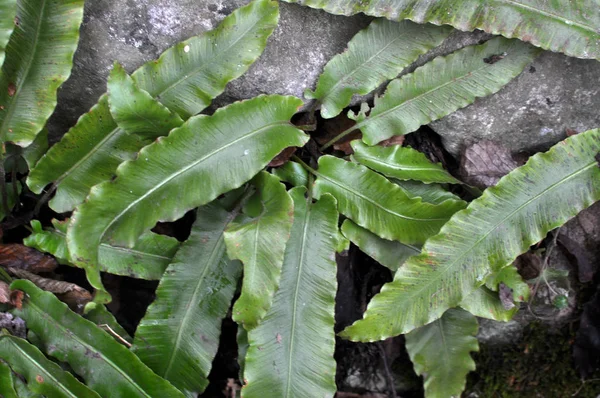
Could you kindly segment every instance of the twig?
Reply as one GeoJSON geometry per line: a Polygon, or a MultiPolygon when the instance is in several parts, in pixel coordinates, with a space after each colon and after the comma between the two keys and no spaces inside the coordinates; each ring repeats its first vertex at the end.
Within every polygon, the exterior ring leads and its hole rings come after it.
{"type": "Polygon", "coordinates": [[[100,324],[97,326],[107,329],[107,331],[123,344],[129,348],[131,348],[132,344],[127,341],[123,338],[117,333],[107,324],[100,324]]]}

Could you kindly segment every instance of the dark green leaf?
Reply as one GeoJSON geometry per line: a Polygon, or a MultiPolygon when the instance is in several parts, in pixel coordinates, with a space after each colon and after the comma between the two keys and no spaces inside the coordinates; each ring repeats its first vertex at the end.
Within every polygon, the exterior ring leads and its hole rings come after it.
{"type": "Polygon", "coordinates": [[[0,0],[0,67],[2,66],[4,59],[6,46],[9,40],[11,34],[14,28],[14,18],[16,14],[16,9],[17,7],[16,0],[0,0]]]}
{"type": "Polygon", "coordinates": [[[303,166],[296,162],[292,161],[289,161],[281,167],[273,169],[272,173],[278,177],[283,181],[288,183],[295,187],[298,186],[308,186],[308,172],[303,166]]]}
{"type": "Polygon", "coordinates": [[[232,261],[227,258],[223,234],[225,228],[234,216],[215,203],[200,208],[189,239],[184,242],[166,271],[156,292],[156,299],[149,307],[136,332],[133,349],[139,358],[159,375],[165,378],[189,396],[202,392],[208,384],[208,377],[219,343],[222,318],[226,316],[241,273],[241,264],[237,261],[232,261]]]}
{"type": "Polygon", "coordinates": [[[6,54],[0,77],[0,137],[3,142],[9,141],[21,146],[28,146],[45,125],[48,118],[52,113],[56,104],[56,93],[61,84],[69,77],[74,53],[79,39],[79,28],[83,15],[83,0],[23,0],[17,2],[17,23],[6,48],[6,54]]]}
{"type": "Polygon", "coordinates": [[[297,398],[312,397],[333,397],[336,391],[335,378],[336,365],[333,357],[335,345],[334,324],[335,293],[337,288],[335,254],[338,216],[333,198],[325,194],[315,205],[304,197],[305,188],[294,188],[290,192],[294,202],[294,221],[290,240],[286,248],[280,286],[274,297],[273,303],[265,317],[257,327],[248,332],[249,347],[245,362],[243,396],[248,398],[259,397],[297,398]]]}
{"type": "Polygon", "coordinates": [[[441,317],[445,310],[456,306],[486,281],[489,275],[510,263],[533,244],[541,240],[551,230],[561,225],[600,198],[600,170],[594,157],[600,150],[600,130],[596,129],[570,137],[556,145],[548,152],[535,155],[525,165],[514,170],[472,202],[466,209],[455,214],[436,236],[428,239],[420,255],[411,257],[396,273],[394,281],[383,286],[381,292],[372,299],[363,319],[343,331],[342,335],[353,340],[373,341],[408,332],[441,317]]]}
{"type": "Polygon", "coordinates": [[[0,362],[0,396],[4,398],[18,398],[14,385],[12,372],[9,366],[2,362],[0,362]]]}
{"type": "Polygon", "coordinates": [[[14,314],[24,319],[29,327],[43,342],[48,354],[63,362],[67,362],[89,387],[102,396],[130,398],[131,397],[182,397],[184,396],[166,381],[155,374],[140,361],[135,355],[100,328],[71,311],[51,293],[42,291],[30,282],[25,280],[17,280],[11,284],[11,289],[23,291],[26,295],[22,308],[13,310],[14,314]]]}

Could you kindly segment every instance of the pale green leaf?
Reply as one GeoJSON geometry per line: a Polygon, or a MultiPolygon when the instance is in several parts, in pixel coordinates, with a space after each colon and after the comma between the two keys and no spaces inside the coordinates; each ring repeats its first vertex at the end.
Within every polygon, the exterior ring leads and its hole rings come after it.
{"type": "Polygon", "coordinates": [[[3,142],[9,141],[21,146],[28,146],[45,125],[48,118],[52,113],[57,102],[56,93],[61,84],[69,77],[74,53],[79,39],[79,29],[83,16],[83,0],[22,0],[17,2],[17,21],[7,46],[5,58],[0,77],[0,137],[3,142]]]}
{"type": "Polygon", "coordinates": [[[476,336],[478,329],[478,323],[476,318],[466,311],[459,309],[448,309],[441,318],[427,325],[412,331],[406,335],[406,348],[414,367],[416,373],[424,377],[425,398],[438,398],[459,397],[465,387],[467,374],[475,369],[475,363],[469,353],[480,350],[476,336]]]}
{"type": "Polygon", "coordinates": [[[110,111],[113,119],[121,129],[130,134],[138,134],[143,137],[152,139],[166,135],[171,130],[182,125],[183,121],[178,115],[173,113],[147,92],[141,89],[118,62],[116,61],[108,78],[107,92],[110,111]]]}
{"type": "MultiPolygon", "coordinates": [[[[139,88],[146,91],[184,119],[203,111],[217,95],[221,94],[228,82],[242,75],[261,54],[268,38],[277,25],[279,14],[277,3],[269,0],[255,0],[246,6],[238,9],[222,21],[215,29],[184,41],[165,51],[158,60],[149,62],[132,74],[132,78],[139,88]]],[[[48,184],[53,183],[51,190],[56,189],[56,194],[49,204],[52,209],[60,213],[70,211],[83,202],[93,186],[114,176],[117,166],[124,161],[133,159],[140,148],[150,143],[136,135],[127,134],[117,126],[110,113],[106,94],[90,111],[81,117],[76,125],[55,145],[48,152],[30,173],[27,183],[33,192],[40,193],[48,184]]]]}
{"type": "Polygon", "coordinates": [[[409,147],[404,147],[397,145],[387,147],[379,146],[374,146],[370,147],[358,140],[350,142],[354,152],[352,159],[388,177],[403,180],[417,180],[426,183],[442,183],[459,184],[461,183],[446,171],[440,163],[433,163],[422,153],[409,147]]]}
{"type": "Polygon", "coordinates": [[[382,291],[371,300],[364,317],[343,331],[342,335],[353,340],[374,341],[405,333],[437,319],[449,308],[454,307],[484,283],[489,275],[510,263],[533,244],[541,240],[551,230],[563,224],[582,210],[600,199],[600,169],[595,157],[600,150],[600,130],[596,129],[570,137],[556,145],[548,152],[535,155],[525,165],[514,170],[500,180],[496,186],[489,188],[464,210],[456,213],[438,234],[427,241],[420,255],[411,257],[395,274],[394,281],[383,286],[382,291]]]}
{"type": "Polygon", "coordinates": [[[133,349],[137,356],[157,374],[166,379],[189,396],[195,396],[206,388],[209,374],[219,343],[222,319],[226,316],[241,273],[241,264],[237,261],[232,261],[227,258],[223,234],[225,228],[235,215],[227,212],[215,202],[199,209],[190,237],[184,242],[166,271],[156,292],[156,300],[151,304],[136,331],[133,349]]]}
{"type": "Polygon", "coordinates": [[[4,59],[6,46],[9,40],[11,34],[14,28],[14,18],[16,14],[17,4],[16,0],[0,0],[0,67],[2,66],[4,59]]]}
{"type": "Polygon", "coordinates": [[[47,350],[47,354],[69,364],[76,373],[85,381],[86,385],[102,396],[119,397],[182,397],[184,396],[166,381],[155,374],[140,361],[134,354],[97,326],[71,311],[51,293],[43,291],[27,280],[17,280],[11,284],[11,290],[22,290],[26,295],[21,309],[14,309],[13,313],[26,321],[27,325],[42,341],[47,350]]]}
{"type": "Polygon", "coordinates": [[[522,278],[518,272],[517,268],[512,264],[510,264],[493,273],[486,278],[485,285],[490,289],[494,291],[499,291],[499,285],[502,283],[512,290],[512,294],[514,302],[524,302],[529,299],[530,289],[527,283],[522,278]]]}
{"type": "Polygon", "coordinates": [[[358,122],[355,127],[363,132],[363,141],[369,145],[374,145],[395,135],[404,135],[417,130],[420,126],[443,117],[474,102],[476,98],[486,96],[496,92],[522,72],[526,65],[532,62],[540,50],[518,41],[501,38],[495,38],[481,45],[466,47],[448,56],[436,58],[414,72],[392,81],[388,86],[384,95],[376,99],[374,106],[367,116],[364,110],[354,116],[351,111],[349,116],[358,122]],[[499,56],[499,60],[490,60],[495,56],[499,56]]]}
{"type": "Polygon", "coordinates": [[[502,303],[497,292],[492,291],[485,286],[481,286],[469,295],[460,303],[460,307],[468,311],[475,316],[492,320],[506,322],[512,319],[513,317],[519,309],[517,306],[507,310],[502,303]]]}
{"type": "Polygon", "coordinates": [[[333,355],[335,346],[334,323],[335,292],[337,288],[335,254],[338,215],[335,206],[335,199],[325,194],[315,205],[304,197],[305,188],[294,188],[290,192],[294,202],[294,221],[290,239],[286,249],[280,286],[274,297],[273,304],[260,324],[248,333],[249,347],[245,362],[243,396],[247,398],[276,397],[280,398],[333,397],[336,391],[335,377],[336,365],[333,355]]]}
{"type": "Polygon", "coordinates": [[[0,362],[0,397],[7,398],[18,398],[17,393],[14,386],[13,377],[10,367],[3,362],[0,362]]]}
{"type": "Polygon", "coordinates": [[[271,172],[283,181],[288,183],[295,187],[300,186],[308,186],[308,172],[303,166],[296,162],[292,161],[289,161],[282,166],[275,169],[271,172]]]}
{"type": "Polygon", "coordinates": [[[406,259],[413,255],[420,254],[419,248],[396,241],[381,238],[369,231],[357,225],[347,218],[342,225],[341,229],[344,235],[362,251],[381,264],[394,272],[403,264],[406,259]]]}
{"type": "Polygon", "coordinates": [[[321,104],[321,116],[327,119],[335,117],[350,104],[353,95],[365,95],[372,91],[386,81],[394,78],[407,66],[416,60],[418,56],[439,45],[453,30],[448,27],[439,27],[432,25],[420,25],[408,21],[394,22],[383,19],[377,19],[372,22],[369,27],[359,32],[348,44],[348,49],[343,53],[336,56],[327,63],[320,77],[315,92],[308,90],[304,93],[306,98],[318,100],[321,104]]]}
{"type": "Polygon", "coordinates": [[[339,211],[359,225],[369,230],[382,238],[399,241],[408,244],[421,244],[430,236],[436,233],[452,214],[466,206],[465,202],[449,202],[438,205],[427,204],[420,199],[410,198],[397,186],[382,176],[363,166],[330,156],[322,156],[319,160],[318,176],[314,188],[315,197],[319,198],[323,193],[330,193],[337,199],[339,211]]]}
{"type": "Polygon", "coordinates": [[[545,49],[564,53],[574,57],[600,59],[600,8],[596,0],[557,1],[535,0],[413,0],[284,0],[322,9],[334,14],[351,15],[362,12],[368,15],[396,20],[409,19],[418,23],[428,22],[438,25],[447,24],[464,31],[471,31],[477,29],[511,38],[518,38],[545,49]]]}
{"type": "Polygon", "coordinates": [[[309,137],[290,123],[290,119],[303,102],[294,97],[273,95],[267,96],[262,95],[253,99],[232,104],[216,111],[212,116],[200,115],[189,119],[182,127],[172,130],[168,137],[163,137],[141,150],[136,160],[126,162],[119,166],[116,179],[95,186],[86,201],[73,214],[67,235],[69,251],[74,262],[86,269],[88,279],[93,287],[99,290],[95,297],[100,304],[106,297],[99,277],[98,260],[98,247],[102,241],[113,245],[133,247],[139,236],[155,225],[157,221],[173,221],[183,216],[186,211],[210,202],[222,193],[235,189],[250,179],[269,163],[272,158],[289,146],[303,146],[309,137]]]}
{"type": "MultiPolygon", "coordinates": [[[[133,248],[129,248],[117,246],[112,246],[106,243],[101,243],[99,249],[99,267],[101,271],[113,274],[148,280],[159,280],[179,247],[179,242],[174,238],[149,232],[140,236],[133,248]]],[[[44,230],[38,220],[32,220],[31,225],[34,233],[24,239],[24,244],[40,251],[52,254],[61,264],[74,265],[70,258],[66,240],[66,234],[68,226],[68,220],[63,221],[51,220],[55,229],[44,230]]]]}
{"type": "Polygon", "coordinates": [[[11,368],[17,373],[24,377],[27,381],[29,389],[33,392],[42,394],[49,398],[63,398],[67,397],[76,398],[87,398],[100,397],[99,395],[78,381],[69,373],[64,371],[55,363],[46,358],[42,352],[25,340],[8,335],[4,335],[0,337],[0,358],[10,364],[11,368]]]}
{"type": "Polygon", "coordinates": [[[263,317],[271,305],[274,293],[279,285],[280,278],[286,244],[289,238],[293,220],[293,203],[283,184],[279,182],[278,178],[266,172],[261,172],[252,181],[257,191],[253,196],[259,203],[261,208],[259,216],[253,217],[242,215],[237,218],[227,227],[224,236],[229,258],[240,260],[243,264],[243,280],[240,297],[236,301],[232,311],[232,319],[248,330],[254,328],[263,317]]]}

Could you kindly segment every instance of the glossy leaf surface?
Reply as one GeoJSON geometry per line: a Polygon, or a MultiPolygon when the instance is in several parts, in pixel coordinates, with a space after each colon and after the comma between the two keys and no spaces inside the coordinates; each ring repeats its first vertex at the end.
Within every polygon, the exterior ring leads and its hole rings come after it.
{"type": "Polygon", "coordinates": [[[129,134],[138,134],[143,137],[152,139],[162,136],[167,135],[170,130],[183,125],[183,120],[154,98],[146,91],[139,88],[135,81],[130,77],[119,63],[115,62],[112,70],[108,77],[107,90],[109,107],[113,119],[119,127],[129,134]]]}
{"type": "Polygon", "coordinates": [[[27,280],[17,280],[11,284],[11,289],[23,291],[27,295],[23,302],[22,308],[13,310],[14,314],[24,319],[29,329],[33,331],[48,349],[48,354],[63,362],[68,362],[75,372],[85,381],[86,385],[102,396],[119,397],[182,397],[184,396],[166,381],[155,374],[138,359],[135,355],[100,328],[71,311],[52,294],[41,290],[27,280]]]}
{"type": "MultiPolygon", "coordinates": [[[[216,29],[184,41],[165,51],[158,60],[149,62],[132,74],[132,79],[138,86],[184,119],[205,109],[215,97],[221,93],[228,82],[242,75],[260,55],[265,47],[267,39],[277,25],[279,13],[277,3],[269,0],[257,0],[235,11],[223,20],[216,29]]],[[[133,159],[140,148],[150,143],[136,135],[129,135],[117,126],[110,113],[106,95],[102,96],[97,104],[55,145],[48,152],[31,172],[27,182],[32,192],[39,193],[51,182],[56,188],[56,194],[50,202],[51,208],[60,213],[72,210],[85,199],[93,186],[114,176],[117,166],[124,161],[133,159]]]]}
{"type": "Polygon", "coordinates": [[[9,40],[11,34],[14,28],[14,18],[16,14],[16,9],[17,7],[16,0],[1,0],[0,3],[0,68],[4,61],[6,46],[9,40]]]}
{"type": "Polygon", "coordinates": [[[417,180],[426,183],[444,183],[457,184],[461,183],[446,171],[440,163],[433,163],[422,153],[409,147],[404,147],[397,145],[387,147],[379,146],[375,146],[369,147],[357,139],[351,143],[354,152],[352,159],[388,177],[403,180],[417,180]]]}
{"type": "Polygon", "coordinates": [[[284,398],[299,397],[333,397],[336,391],[335,378],[336,364],[333,357],[335,345],[334,322],[335,293],[337,288],[335,254],[338,216],[334,198],[325,194],[316,204],[311,204],[304,196],[305,188],[295,188],[290,192],[294,202],[294,224],[286,250],[279,290],[275,294],[272,306],[258,326],[248,332],[249,347],[245,362],[243,397],[250,398],[279,397],[284,398]]]}
{"type": "Polygon", "coordinates": [[[469,353],[480,350],[476,336],[478,329],[478,323],[476,318],[466,311],[459,309],[450,309],[439,319],[429,324],[412,331],[406,335],[406,348],[413,364],[416,373],[424,377],[425,398],[442,398],[460,396],[465,387],[467,374],[475,368],[475,363],[469,353]]]}
{"type": "Polygon", "coordinates": [[[63,370],[55,363],[46,358],[42,352],[25,340],[8,335],[4,335],[0,337],[0,358],[7,362],[15,372],[24,377],[27,381],[29,389],[33,392],[42,394],[49,398],[62,398],[66,397],[77,398],[99,398],[100,396],[78,381],[69,373],[63,370]]]}
{"type": "Polygon", "coordinates": [[[56,93],[61,84],[69,77],[72,65],[72,60],[79,38],[79,29],[83,16],[83,0],[28,0],[17,2],[16,25],[6,48],[5,58],[0,77],[0,137],[3,142],[9,141],[21,146],[28,146],[45,125],[48,118],[52,113],[56,104],[56,93]]]}
{"type": "Polygon", "coordinates": [[[366,229],[359,226],[347,218],[342,225],[341,229],[343,234],[362,251],[393,272],[395,272],[404,262],[409,257],[420,253],[420,248],[404,244],[400,242],[381,238],[366,229]]]}
{"type": "Polygon", "coordinates": [[[315,197],[319,197],[324,193],[331,194],[337,199],[339,211],[360,226],[369,230],[384,239],[395,240],[408,244],[421,244],[430,236],[436,233],[452,214],[465,207],[465,203],[457,202],[434,205],[409,197],[397,186],[382,176],[370,170],[364,166],[345,161],[331,156],[322,156],[319,160],[318,177],[315,184],[314,191],[315,197]]]}
{"type": "Polygon", "coordinates": [[[420,126],[443,117],[474,102],[476,98],[487,96],[498,91],[520,73],[539,53],[538,49],[518,41],[501,38],[495,38],[481,45],[466,47],[448,56],[436,58],[414,72],[392,81],[383,96],[375,100],[375,104],[367,117],[364,109],[357,115],[349,115],[358,122],[355,127],[363,132],[363,141],[370,146],[396,135],[404,135],[417,130],[420,126]]]}
{"type": "Polygon", "coordinates": [[[409,19],[419,23],[429,22],[438,25],[447,24],[464,31],[470,31],[477,29],[511,38],[518,38],[545,49],[564,53],[574,57],[600,59],[600,9],[596,0],[560,1],[530,0],[463,0],[458,2],[454,0],[375,0],[367,1],[361,0],[284,0],[326,10],[333,14],[350,15],[362,12],[368,15],[396,20],[409,19]]]}
{"type": "Polygon", "coordinates": [[[303,166],[296,162],[292,161],[288,161],[286,164],[273,170],[272,173],[283,181],[288,183],[295,187],[298,186],[308,186],[308,172],[303,166]]]}
{"type": "Polygon", "coordinates": [[[278,178],[266,172],[261,172],[252,181],[257,191],[249,201],[258,203],[258,212],[256,216],[241,215],[232,222],[227,228],[224,235],[228,258],[239,260],[243,263],[243,280],[240,297],[236,301],[232,311],[233,320],[248,330],[254,328],[270,307],[274,294],[278,287],[280,278],[286,244],[289,238],[293,220],[293,203],[283,184],[280,183],[278,178]]]}
{"type": "MultiPolygon", "coordinates": [[[[179,242],[174,238],[149,232],[142,235],[132,248],[113,246],[106,243],[101,243],[98,250],[99,267],[101,271],[113,274],[148,280],[157,280],[161,278],[165,269],[167,268],[179,246],[179,242]]],[[[40,251],[52,254],[63,264],[73,265],[68,250],[66,236],[69,221],[62,221],[52,220],[55,229],[43,229],[38,220],[32,220],[31,225],[34,232],[24,240],[24,244],[40,251]]]]}
{"type": "Polygon", "coordinates": [[[420,255],[412,257],[396,272],[393,282],[384,285],[380,293],[371,300],[364,317],[343,331],[342,335],[353,340],[374,341],[405,333],[437,319],[449,308],[455,307],[480,286],[491,273],[500,269],[541,239],[551,230],[561,225],[600,198],[600,169],[594,157],[600,150],[600,130],[591,130],[568,138],[554,146],[550,151],[532,156],[527,163],[503,177],[497,185],[489,188],[464,210],[456,213],[438,234],[427,241],[420,255]]]}
{"type": "Polygon", "coordinates": [[[350,104],[353,95],[365,95],[377,88],[381,84],[395,77],[407,66],[417,59],[419,55],[440,44],[453,31],[448,27],[439,27],[432,25],[419,25],[409,21],[395,22],[383,19],[376,19],[365,29],[359,32],[348,44],[348,49],[329,61],[320,77],[315,92],[308,90],[304,93],[306,98],[318,100],[321,104],[321,116],[327,119],[335,117],[350,104]]]}
{"type": "Polygon", "coordinates": [[[241,186],[268,164],[270,160],[285,148],[291,146],[303,146],[308,137],[289,122],[291,117],[301,105],[301,101],[294,97],[273,95],[259,97],[227,106],[218,110],[211,116],[202,115],[191,118],[181,127],[172,131],[169,135],[142,149],[136,160],[123,163],[118,169],[116,180],[95,186],[85,203],[78,208],[73,215],[67,237],[70,254],[74,262],[86,268],[88,279],[94,288],[103,290],[97,266],[98,246],[101,242],[130,247],[135,244],[139,236],[152,227],[158,221],[174,221],[193,208],[208,203],[221,194],[241,186]]]}
{"type": "Polygon", "coordinates": [[[228,312],[241,272],[241,263],[228,259],[223,236],[224,229],[235,215],[227,212],[215,202],[200,208],[190,236],[182,245],[163,277],[156,292],[156,300],[151,304],[136,331],[133,350],[139,358],[160,376],[165,378],[189,396],[202,392],[208,384],[208,376],[218,347],[222,320],[228,312]]]}

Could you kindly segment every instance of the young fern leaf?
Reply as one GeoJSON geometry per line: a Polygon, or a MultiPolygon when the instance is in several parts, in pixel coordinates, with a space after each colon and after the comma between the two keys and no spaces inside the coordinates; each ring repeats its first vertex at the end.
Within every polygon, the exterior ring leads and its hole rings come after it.
{"type": "Polygon", "coordinates": [[[11,34],[14,28],[14,20],[16,13],[17,5],[16,0],[0,0],[0,68],[4,61],[6,46],[9,40],[11,34]]]}
{"type": "Polygon", "coordinates": [[[512,319],[519,309],[517,305],[507,310],[502,303],[497,292],[492,291],[485,286],[481,286],[468,296],[460,303],[460,307],[478,317],[497,321],[506,322],[512,319]]]}
{"type": "Polygon", "coordinates": [[[261,172],[252,181],[257,191],[249,201],[247,207],[254,206],[253,210],[239,216],[227,227],[224,236],[229,258],[240,260],[243,264],[243,282],[240,296],[235,303],[232,312],[232,319],[248,330],[254,328],[263,317],[271,305],[274,293],[279,285],[280,278],[286,244],[289,238],[293,220],[294,210],[293,203],[284,185],[280,183],[278,178],[266,172],[261,172]]]}
{"type": "Polygon", "coordinates": [[[11,369],[9,366],[2,362],[0,362],[0,396],[4,398],[19,398],[15,389],[13,377],[11,369]]]}
{"type": "Polygon", "coordinates": [[[183,395],[165,380],[156,375],[131,352],[111,336],[95,325],[71,311],[51,293],[43,291],[27,280],[17,280],[11,284],[11,289],[23,291],[26,295],[21,309],[14,309],[13,314],[25,320],[29,329],[35,333],[48,350],[48,354],[63,362],[67,362],[75,372],[85,381],[86,385],[102,396],[119,397],[183,397],[183,395]]]}
{"type": "MultiPolygon", "coordinates": [[[[132,78],[139,88],[145,91],[183,119],[200,112],[208,106],[213,98],[221,94],[228,82],[242,75],[261,54],[266,45],[266,41],[277,25],[279,15],[277,3],[269,0],[255,0],[246,6],[238,9],[222,21],[216,29],[186,40],[165,51],[158,60],[149,62],[132,74],[132,78]]],[[[111,117],[106,94],[90,111],[81,117],[76,125],[55,145],[48,152],[30,173],[27,183],[33,192],[39,193],[51,182],[56,189],[56,194],[49,204],[52,209],[60,213],[70,211],[83,202],[93,186],[114,176],[117,166],[124,161],[133,159],[136,153],[150,142],[136,135],[126,134],[111,117]]]]}
{"type": "Polygon", "coordinates": [[[313,194],[318,198],[325,193],[331,194],[336,198],[339,211],[359,225],[369,230],[382,238],[390,240],[396,240],[406,244],[422,244],[429,236],[433,235],[447,222],[451,215],[465,207],[466,203],[461,201],[453,202],[448,201],[439,205],[434,205],[409,197],[397,186],[382,176],[363,166],[330,156],[322,156],[319,160],[319,166],[313,194]]]}
{"type": "Polygon", "coordinates": [[[247,398],[279,397],[283,398],[332,397],[336,391],[335,378],[336,364],[333,356],[335,347],[334,322],[335,293],[337,288],[335,258],[338,216],[334,199],[329,195],[324,195],[316,204],[305,197],[306,188],[298,187],[290,191],[294,204],[294,222],[286,250],[279,289],[275,294],[271,307],[259,325],[248,332],[249,346],[245,360],[243,396],[247,398]]]}
{"type": "MultiPolygon", "coordinates": [[[[28,146],[45,125],[47,120],[55,108],[57,88],[70,76],[73,56],[79,39],[79,29],[83,16],[83,0],[66,0],[58,2],[51,0],[28,0],[17,2],[17,13],[16,17],[18,21],[7,45],[5,58],[0,77],[0,139],[4,142],[9,141],[21,146],[28,146]]],[[[5,18],[3,13],[0,18],[5,18]]]]}
{"type": "Polygon", "coordinates": [[[477,29],[511,38],[518,38],[541,48],[581,58],[593,58],[600,59],[600,9],[596,0],[558,1],[520,0],[463,0],[458,2],[454,0],[373,0],[369,1],[359,0],[284,0],[322,9],[334,14],[351,15],[362,12],[368,15],[396,20],[409,19],[418,23],[432,23],[438,25],[447,24],[464,31],[471,31],[477,29]]]}
{"type": "Polygon", "coordinates": [[[303,146],[308,139],[304,133],[293,126],[289,120],[303,102],[295,97],[274,95],[270,96],[262,95],[253,99],[233,104],[218,110],[211,116],[201,115],[190,118],[182,127],[172,130],[168,137],[163,137],[141,150],[137,159],[123,163],[116,171],[116,180],[100,184],[92,190],[86,202],[77,208],[72,217],[67,236],[69,251],[74,262],[85,269],[91,285],[100,292],[95,297],[97,303],[105,302],[109,298],[101,283],[98,265],[98,250],[100,243],[130,247],[134,246],[139,236],[154,226],[157,221],[173,221],[184,215],[186,211],[210,202],[222,193],[235,189],[253,177],[284,149],[290,146],[303,146]]]}
{"type": "Polygon", "coordinates": [[[526,65],[532,62],[540,50],[518,41],[501,38],[495,38],[481,45],[466,47],[446,57],[439,57],[411,73],[393,81],[389,84],[384,95],[376,100],[373,108],[367,117],[364,108],[358,115],[349,114],[357,123],[353,128],[362,130],[364,142],[370,146],[396,135],[404,135],[417,130],[420,126],[443,117],[474,102],[476,98],[486,96],[496,92],[522,72],[526,65]]]}
{"type": "Polygon", "coordinates": [[[417,180],[426,183],[441,183],[460,184],[460,182],[451,175],[444,169],[440,163],[431,163],[423,153],[409,147],[404,147],[397,145],[387,147],[377,146],[370,147],[366,145],[359,140],[355,140],[351,143],[354,153],[352,156],[352,160],[362,164],[388,177],[403,180],[417,180]]]}
{"type": "Polygon", "coordinates": [[[197,217],[188,240],[184,242],[163,276],[156,292],[156,300],[151,304],[137,329],[132,349],[137,356],[158,375],[168,380],[188,396],[195,396],[206,388],[211,367],[218,348],[222,319],[227,313],[241,273],[241,264],[227,257],[223,234],[226,226],[237,214],[225,211],[217,202],[198,208],[197,217]]]}
{"type": "Polygon", "coordinates": [[[442,398],[460,396],[465,387],[467,374],[475,369],[475,363],[469,353],[480,350],[476,336],[478,329],[478,323],[476,317],[461,309],[448,309],[441,318],[429,324],[412,331],[406,335],[406,348],[414,367],[416,373],[424,376],[425,398],[442,398]]]}
{"type": "Polygon", "coordinates": [[[396,241],[383,239],[356,224],[349,219],[347,219],[343,222],[341,230],[343,234],[363,252],[384,266],[395,272],[404,262],[409,257],[420,253],[420,248],[409,245],[396,241]]]}
{"type": "Polygon", "coordinates": [[[119,63],[116,61],[108,78],[107,89],[109,107],[113,119],[122,130],[129,134],[138,134],[143,137],[152,139],[166,135],[171,130],[182,125],[184,121],[177,114],[172,112],[147,92],[139,88],[135,81],[130,77],[119,63]]]}
{"type": "MultiPolygon", "coordinates": [[[[148,280],[157,280],[161,278],[165,270],[170,263],[179,246],[179,242],[174,238],[149,232],[145,232],[140,237],[132,248],[113,246],[106,243],[101,243],[98,249],[98,264],[101,271],[113,274],[148,280]]],[[[44,230],[38,220],[32,220],[31,225],[34,233],[24,239],[24,245],[52,254],[61,264],[76,265],[71,259],[68,250],[66,236],[68,225],[68,220],[62,221],[52,220],[55,229],[44,230]]]]}
{"type": "Polygon", "coordinates": [[[353,95],[365,95],[377,88],[381,84],[395,77],[407,66],[416,60],[418,56],[437,46],[451,33],[452,29],[448,27],[438,27],[431,25],[419,25],[406,20],[399,23],[377,18],[368,27],[360,32],[348,43],[348,50],[329,61],[320,77],[315,92],[308,90],[304,93],[306,98],[318,100],[321,104],[321,116],[327,119],[335,117],[346,107],[350,104],[353,95]]]}
{"type": "Polygon", "coordinates": [[[485,282],[486,277],[510,263],[533,244],[539,241],[551,230],[563,224],[580,211],[600,199],[600,169],[594,157],[600,150],[600,130],[596,129],[567,138],[547,152],[535,155],[523,166],[514,170],[469,205],[466,209],[455,214],[439,233],[426,242],[420,255],[409,258],[395,274],[394,281],[385,285],[369,304],[363,319],[346,328],[340,335],[355,341],[375,341],[405,333],[437,319],[449,308],[454,307],[485,282]]]}
{"type": "Polygon", "coordinates": [[[41,394],[49,398],[101,398],[98,394],[81,383],[73,376],[69,373],[61,369],[57,364],[46,358],[40,350],[23,339],[3,334],[0,338],[0,358],[8,363],[15,372],[24,377],[27,381],[29,389],[33,392],[41,394]]]}

